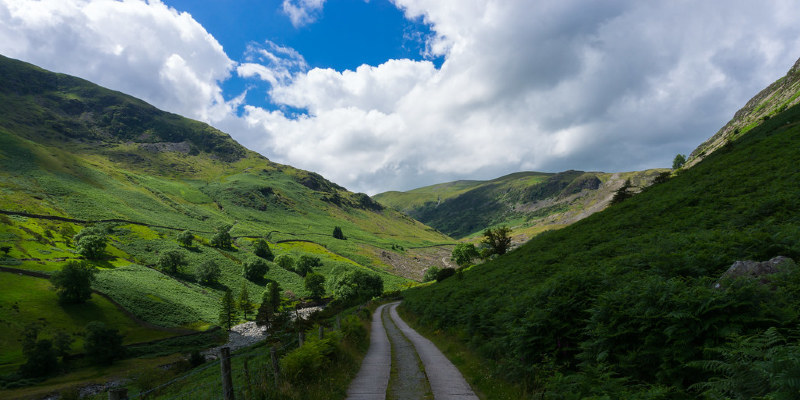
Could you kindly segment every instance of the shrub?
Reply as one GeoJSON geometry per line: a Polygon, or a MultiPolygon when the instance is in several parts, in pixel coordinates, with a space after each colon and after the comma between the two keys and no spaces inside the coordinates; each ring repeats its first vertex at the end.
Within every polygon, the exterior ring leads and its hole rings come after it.
{"type": "Polygon", "coordinates": [[[254,254],[259,257],[271,261],[275,258],[267,242],[262,239],[258,239],[254,245],[254,254]]]}
{"type": "Polygon", "coordinates": [[[76,249],[79,254],[87,259],[96,260],[101,258],[104,254],[107,243],[107,239],[104,233],[100,228],[93,227],[91,228],[86,228],[76,235],[73,240],[76,244],[76,249]]]}
{"type": "Polygon", "coordinates": [[[188,264],[184,252],[178,249],[173,249],[164,252],[160,255],[156,265],[163,271],[172,274],[179,273],[180,268],[188,264]]]}
{"type": "Polygon", "coordinates": [[[282,374],[291,382],[296,384],[310,381],[329,367],[334,357],[336,357],[338,348],[337,343],[340,338],[340,334],[333,333],[328,337],[320,340],[312,336],[300,347],[286,354],[280,361],[282,374]]]}
{"type": "Polygon", "coordinates": [[[323,267],[320,258],[310,256],[302,255],[296,265],[295,270],[296,273],[304,278],[308,273],[312,273],[315,268],[323,267]]]}
{"type": "Polygon", "coordinates": [[[90,299],[92,292],[91,285],[95,278],[95,269],[83,262],[70,261],[59,271],[54,273],[50,278],[51,282],[56,289],[60,303],[82,303],[90,299]]]}
{"type": "Polygon", "coordinates": [[[460,243],[455,246],[452,252],[451,256],[451,260],[455,262],[458,265],[463,267],[471,264],[472,260],[479,257],[479,254],[473,243],[460,243]]]}
{"type": "Polygon", "coordinates": [[[125,349],[122,345],[122,336],[118,334],[118,330],[106,327],[104,323],[97,321],[92,321],[85,327],[86,333],[84,347],[85,354],[93,363],[101,365],[108,365],[112,364],[114,360],[122,358],[125,353],[125,349]]]}
{"type": "Polygon", "coordinates": [[[455,273],[455,268],[451,268],[447,267],[449,268],[444,268],[438,271],[436,275],[436,281],[440,282],[454,275],[455,273]]]}
{"type": "Polygon", "coordinates": [[[194,236],[189,230],[185,230],[177,235],[176,239],[180,245],[186,247],[190,247],[192,244],[194,237],[194,236]]]}
{"type": "Polygon", "coordinates": [[[325,277],[323,275],[315,273],[309,273],[305,278],[304,282],[306,290],[310,292],[312,297],[317,300],[321,299],[325,293],[325,289],[324,285],[325,281],[325,277]]]}
{"type": "Polygon", "coordinates": [[[224,248],[232,248],[232,238],[230,234],[230,230],[232,229],[232,225],[224,225],[217,228],[216,234],[212,237],[211,242],[212,247],[224,248]]]}
{"type": "Polygon", "coordinates": [[[218,264],[214,260],[207,259],[200,263],[197,268],[195,274],[198,281],[202,284],[207,284],[205,285],[216,283],[221,275],[221,270],[218,264]]]}
{"type": "Polygon", "coordinates": [[[381,295],[383,291],[383,281],[379,276],[371,274],[358,270],[349,271],[337,277],[332,286],[332,291],[335,296],[342,299],[346,303],[352,303],[361,300],[366,300],[381,295]]]}
{"type": "Polygon", "coordinates": [[[425,272],[423,276],[423,282],[427,282],[435,280],[437,275],[440,270],[439,268],[435,266],[430,266],[425,272]]]}
{"type": "Polygon", "coordinates": [[[290,255],[286,254],[281,254],[275,258],[275,263],[282,268],[288,271],[294,272],[294,267],[295,261],[290,255]]]}
{"type": "Polygon", "coordinates": [[[253,281],[263,279],[264,276],[269,269],[269,267],[266,261],[260,258],[254,257],[247,260],[243,263],[242,275],[247,279],[253,281]]]}
{"type": "Polygon", "coordinates": [[[346,240],[346,237],[345,237],[341,228],[342,227],[336,226],[333,231],[333,237],[340,240],[346,240]]]}

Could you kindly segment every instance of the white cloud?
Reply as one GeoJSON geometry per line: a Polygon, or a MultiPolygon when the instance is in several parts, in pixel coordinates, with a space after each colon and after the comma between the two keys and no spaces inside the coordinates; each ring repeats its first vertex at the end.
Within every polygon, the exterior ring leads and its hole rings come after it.
{"type": "Polygon", "coordinates": [[[282,8],[284,12],[290,19],[293,25],[297,28],[315,22],[324,5],[325,0],[284,0],[282,4],[282,8]]]}
{"type": "Polygon", "coordinates": [[[29,1],[0,0],[0,52],[7,56],[24,60],[48,69],[83,77],[104,86],[142,98],[163,109],[209,122],[213,122],[229,116],[236,103],[225,103],[218,82],[227,79],[234,64],[227,56],[218,41],[187,13],[180,13],[157,0],[147,2],[139,0],[114,1],[110,0],[51,0],[29,1]]]}
{"type": "MultiPolygon", "coordinates": [[[[391,60],[346,71],[310,67],[299,52],[269,41],[251,43],[240,65],[230,60],[216,40],[188,14],[177,12],[158,1],[64,0],[19,1],[0,0],[0,52],[47,68],[73,74],[134,95],[170,111],[211,122],[245,144],[275,160],[318,172],[353,190],[371,192],[410,188],[452,179],[489,178],[523,169],[554,171],[573,169],[617,171],[667,166],[677,152],[685,153],[717,131],[748,98],[786,72],[800,54],[800,4],[790,0],[755,2],[747,0],[694,2],[615,0],[600,2],[569,0],[392,0],[410,20],[420,18],[432,27],[427,40],[427,55],[445,59],[440,68],[428,61],[391,60]],[[245,96],[226,102],[219,85],[234,71],[238,77],[268,82],[267,95],[279,110],[267,110],[246,104],[241,119],[234,112],[245,96]]],[[[324,0],[285,0],[282,8],[298,27],[319,17],[324,0]]]]}
{"type": "Polygon", "coordinates": [[[568,169],[623,170],[667,166],[676,152],[687,152],[715,132],[749,97],[786,71],[800,54],[800,27],[785,15],[798,15],[800,7],[791,1],[753,2],[646,2],[621,0],[608,2],[498,0],[494,1],[392,0],[410,18],[422,18],[435,32],[428,40],[428,54],[446,58],[440,70],[427,61],[391,60],[377,66],[362,66],[351,72],[317,68],[294,74],[290,81],[274,85],[269,92],[273,102],[307,110],[309,114],[298,119],[250,107],[246,115],[254,125],[262,124],[270,140],[261,142],[260,149],[273,153],[279,160],[318,171],[349,188],[371,192],[435,183],[437,179],[491,177],[521,169],[556,170],[568,169]]]}

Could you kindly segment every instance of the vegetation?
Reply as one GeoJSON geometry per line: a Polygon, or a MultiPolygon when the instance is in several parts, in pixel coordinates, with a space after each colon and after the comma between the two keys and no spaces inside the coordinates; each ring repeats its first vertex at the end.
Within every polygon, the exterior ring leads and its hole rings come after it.
{"type": "Polygon", "coordinates": [[[236,305],[231,289],[226,289],[221,302],[220,306],[219,319],[219,323],[225,330],[230,331],[234,325],[237,319],[236,316],[236,305]]]}
{"type": "Polygon", "coordinates": [[[168,273],[173,274],[180,272],[181,268],[187,265],[188,263],[184,252],[178,249],[172,249],[162,253],[158,259],[157,265],[159,269],[168,273]]]}
{"type": "Polygon", "coordinates": [[[295,268],[295,272],[302,277],[304,277],[308,274],[312,272],[316,269],[321,268],[323,265],[319,257],[314,257],[312,256],[302,255],[296,264],[295,268]]]}
{"type": "Polygon", "coordinates": [[[496,229],[486,229],[483,234],[484,236],[482,243],[487,246],[487,250],[483,256],[485,258],[492,255],[503,255],[510,249],[511,239],[510,235],[511,231],[507,226],[503,226],[496,229]]]}
{"type": "Polygon", "coordinates": [[[379,296],[383,293],[383,280],[378,276],[357,270],[355,271],[349,271],[335,278],[332,284],[332,293],[346,304],[352,304],[379,296]]]}
{"type": "Polygon", "coordinates": [[[232,229],[232,225],[223,225],[218,227],[216,232],[211,241],[211,245],[215,247],[222,248],[232,248],[232,238],[230,234],[230,230],[232,229]]]}
{"type": "Polygon", "coordinates": [[[333,237],[336,239],[342,240],[346,240],[346,237],[345,237],[341,228],[342,227],[336,226],[335,225],[333,232],[333,237]]]}
{"type": "Polygon", "coordinates": [[[267,242],[262,239],[258,239],[254,244],[254,254],[259,257],[260,257],[269,261],[274,261],[274,256],[267,242]]]}
{"type": "Polygon", "coordinates": [[[311,293],[311,297],[316,300],[320,300],[325,294],[325,278],[323,275],[316,273],[310,273],[305,276],[304,282],[306,290],[311,293]]]}
{"type": "Polygon", "coordinates": [[[190,247],[192,244],[194,239],[194,235],[188,230],[183,231],[177,235],[176,239],[181,246],[186,247],[190,247]]]}
{"type": "Polygon", "coordinates": [[[253,257],[248,259],[243,263],[242,268],[242,276],[248,280],[253,281],[258,281],[264,278],[264,275],[269,271],[269,267],[266,261],[260,258],[253,257]]]}
{"type": "Polygon", "coordinates": [[[206,285],[210,285],[218,283],[219,279],[221,275],[221,270],[218,264],[214,260],[208,259],[201,262],[198,266],[195,272],[195,276],[200,283],[206,285]]]}
{"type": "Polygon", "coordinates": [[[728,146],[674,177],[567,228],[542,234],[516,250],[464,272],[461,280],[448,279],[438,284],[407,290],[403,307],[419,316],[419,322],[435,330],[447,331],[478,352],[497,375],[510,382],[516,381],[527,398],[697,398],[705,395],[736,398],[778,398],[795,386],[784,374],[769,371],[794,371],[797,320],[800,307],[800,271],[796,268],[755,280],[745,278],[714,288],[722,273],[736,260],[766,260],[776,255],[800,258],[800,213],[800,176],[796,168],[797,147],[790,145],[800,140],[800,108],[793,107],[775,116],[728,146]]]}
{"type": "Polygon", "coordinates": [[[255,304],[253,304],[250,298],[249,292],[246,284],[243,284],[239,296],[238,300],[236,305],[240,311],[242,311],[244,319],[247,320],[248,318],[248,313],[253,312],[255,304]]]}
{"type": "Polygon", "coordinates": [[[432,266],[425,270],[423,277],[423,282],[428,282],[436,280],[437,274],[438,274],[440,270],[437,266],[432,266]]]}
{"type": "Polygon", "coordinates": [[[86,228],[76,235],[73,240],[76,244],[76,249],[79,254],[88,259],[93,260],[100,259],[104,254],[107,243],[107,239],[104,233],[99,228],[86,228]]]}
{"type": "Polygon", "coordinates": [[[68,261],[61,270],[53,274],[50,279],[54,287],[61,303],[83,303],[91,298],[92,292],[91,285],[95,278],[95,269],[91,266],[83,262],[73,261],[68,261]]]}
{"type": "Polygon", "coordinates": [[[475,247],[473,243],[458,243],[452,251],[451,260],[460,266],[463,267],[470,265],[472,262],[472,260],[478,258],[480,255],[475,247]]]}
{"type": "Polygon", "coordinates": [[[125,349],[122,345],[122,336],[118,334],[118,330],[107,326],[103,322],[97,321],[92,321],[85,327],[85,335],[84,350],[87,357],[94,363],[100,365],[110,365],[113,361],[124,357],[125,353],[125,349]]]}
{"type": "Polygon", "coordinates": [[[672,165],[672,170],[676,170],[682,167],[686,162],[686,155],[682,154],[677,154],[674,159],[672,165]]]}

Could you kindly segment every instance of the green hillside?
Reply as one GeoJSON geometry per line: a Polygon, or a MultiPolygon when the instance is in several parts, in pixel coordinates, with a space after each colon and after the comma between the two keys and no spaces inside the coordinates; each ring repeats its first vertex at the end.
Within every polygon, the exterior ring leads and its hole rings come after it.
{"type": "Polygon", "coordinates": [[[517,242],[523,242],[544,230],[566,226],[605,208],[626,180],[630,180],[634,192],[649,185],[658,174],[667,170],[654,169],[640,172],[614,173],[567,171],[558,173],[520,172],[487,181],[458,181],[433,185],[404,192],[385,192],[372,197],[379,203],[402,212],[453,237],[460,238],[480,233],[488,227],[507,225],[512,228],[517,242]]]}
{"type": "MultiPolygon", "coordinates": [[[[0,56],[0,246],[9,250],[0,254],[0,281],[8,282],[17,270],[51,274],[69,260],[79,259],[73,236],[89,226],[100,230],[110,239],[103,258],[92,263],[100,269],[94,287],[140,320],[164,328],[202,330],[216,324],[220,298],[225,288],[238,292],[244,284],[258,300],[268,280],[277,280],[283,289],[300,296],[307,295],[302,276],[271,263],[264,280],[250,281],[242,278],[242,263],[253,256],[254,242],[261,237],[268,242],[274,255],[288,254],[296,260],[303,256],[319,257],[323,265],[316,270],[328,278],[327,284],[344,271],[359,269],[381,276],[386,290],[398,289],[421,277],[422,268],[406,262],[400,270],[387,260],[411,260],[418,254],[413,249],[453,243],[452,239],[394,210],[384,208],[364,194],[352,193],[317,174],[274,163],[238,144],[226,134],[199,122],[164,112],[136,99],[70,76],[48,72],[28,64],[0,56]],[[155,267],[161,254],[169,250],[179,250],[189,262],[178,274],[169,275],[155,267]],[[222,269],[218,285],[201,285],[195,277],[196,267],[206,260],[214,260],[222,269]],[[213,234],[222,225],[232,225],[233,247],[228,249],[209,246],[213,234]],[[181,248],[175,237],[186,229],[195,236],[192,246],[181,248]],[[331,232],[340,226],[347,240],[334,239],[331,232]]],[[[10,370],[21,361],[17,338],[28,320],[11,317],[12,293],[0,295],[0,318],[6,340],[0,341],[0,372],[10,370]]],[[[21,309],[27,317],[44,320],[44,337],[60,330],[75,331],[83,320],[68,322],[64,315],[70,311],[58,307],[21,309]]],[[[30,296],[54,302],[54,293],[44,279],[32,277],[30,296]]],[[[114,322],[131,341],[165,335],[161,330],[140,333],[114,322]]],[[[119,312],[91,300],[79,314],[119,312]]]]}
{"type": "MultiPolygon", "coordinates": [[[[796,398],[800,390],[797,377],[800,372],[800,269],[787,264],[783,273],[757,279],[724,281],[719,289],[715,283],[736,260],[767,260],[780,254],[797,260],[800,248],[800,105],[779,113],[670,180],[647,188],[633,197],[563,229],[544,233],[509,254],[467,270],[461,279],[449,279],[431,286],[407,290],[404,306],[430,328],[446,332],[479,355],[483,373],[518,385],[518,393],[508,398],[582,399],[796,398]]],[[[476,378],[478,386],[487,379],[476,378]]]]}

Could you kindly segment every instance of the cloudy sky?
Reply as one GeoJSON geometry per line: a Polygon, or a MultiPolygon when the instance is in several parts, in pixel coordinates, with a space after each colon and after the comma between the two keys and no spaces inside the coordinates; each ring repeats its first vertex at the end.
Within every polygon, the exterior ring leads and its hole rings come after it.
{"type": "Polygon", "coordinates": [[[275,161],[318,172],[351,190],[371,193],[412,188],[454,179],[487,179],[522,170],[557,172],[566,169],[622,171],[669,166],[676,153],[687,153],[718,130],[752,95],[785,73],[800,55],[800,3],[793,0],[660,0],[161,0],[0,0],[0,53],[60,72],[72,74],[143,99],[158,107],[209,123],[227,132],[243,144],[275,161]]]}

